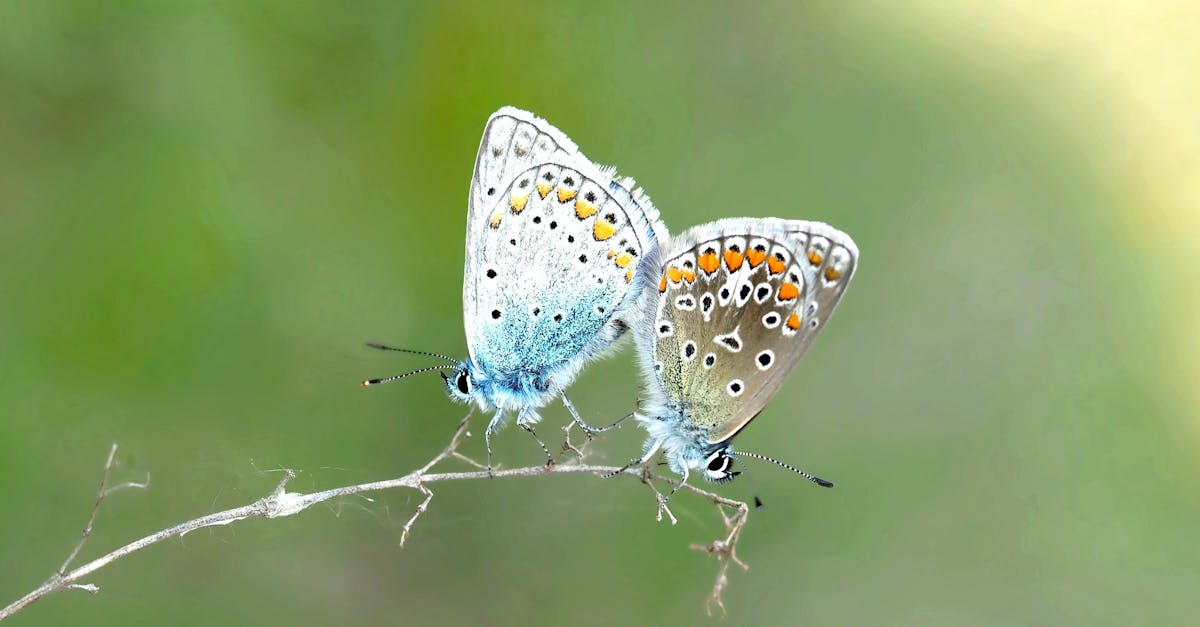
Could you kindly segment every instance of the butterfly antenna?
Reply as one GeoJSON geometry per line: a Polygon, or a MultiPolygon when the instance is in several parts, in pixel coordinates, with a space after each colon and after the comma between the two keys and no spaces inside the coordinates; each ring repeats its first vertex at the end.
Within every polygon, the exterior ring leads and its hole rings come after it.
{"type": "Polygon", "coordinates": [[[369,342],[365,345],[374,349],[408,353],[440,358],[445,360],[456,365],[459,361],[452,357],[438,353],[432,352],[407,349],[394,347],[372,342],[369,342]]]}
{"type": "Polygon", "coordinates": [[[732,453],[735,457],[748,457],[770,462],[784,468],[792,471],[808,479],[814,483],[820,486],[829,488],[833,487],[833,483],[810,474],[800,469],[770,457],[753,453],[745,452],[732,453]]]}
{"type": "Polygon", "coordinates": [[[438,370],[442,371],[454,369],[457,366],[434,366],[419,369],[402,374],[382,378],[363,380],[361,383],[362,387],[369,387],[398,380],[413,375],[438,370]]]}

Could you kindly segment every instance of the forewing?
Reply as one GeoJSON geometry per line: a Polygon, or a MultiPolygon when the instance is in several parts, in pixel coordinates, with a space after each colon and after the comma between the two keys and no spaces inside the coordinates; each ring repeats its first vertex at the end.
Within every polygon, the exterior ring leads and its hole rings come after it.
{"type": "Polygon", "coordinates": [[[519,174],[549,158],[565,162],[575,159],[579,151],[574,143],[552,126],[529,113],[506,106],[494,113],[487,122],[477,155],[470,187],[466,234],[463,291],[463,316],[469,351],[473,361],[476,356],[476,340],[480,332],[479,267],[479,256],[485,241],[491,234],[485,227],[492,209],[519,174]]]}
{"type": "Polygon", "coordinates": [[[729,219],[695,228],[672,241],[662,263],[654,325],[655,366],[669,400],[681,406],[695,425],[708,431],[709,444],[726,441],[758,414],[772,397],[834,311],[856,267],[858,252],[849,236],[821,223],[768,219],[729,219]]]}
{"type": "Polygon", "coordinates": [[[589,163],[568,138],[543,120],[514,109],[502,109],[489,121],[477,160],[468,219],[467,260],[464,281],[464,318],[472,360],[495,374],[548,375],[597,342],[602,330],[638,292],[633,288],[646,282],[641,259],[655,245],[656,231],[662,227],[649,200],[627,180],[613,182],[612,171],[589,163]]]}

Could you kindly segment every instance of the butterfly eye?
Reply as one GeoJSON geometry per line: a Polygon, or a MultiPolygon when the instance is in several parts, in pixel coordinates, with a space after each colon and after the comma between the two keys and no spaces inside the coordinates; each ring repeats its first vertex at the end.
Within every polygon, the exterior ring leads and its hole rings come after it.
{"type": "Polygon", "coordinates": [[[729,481],[736,473],[729,473],[732,459],[723,449],[714,452],[708,457],[706,467],[706,473],[710,480],[721,482],[729,481]]]}
{"type": "Polygon", "coordinates": [[[458,372],[455,383],[458,391],[464,395],[470,394],[470,382],[468,374],[465,369],[458,372]]]}

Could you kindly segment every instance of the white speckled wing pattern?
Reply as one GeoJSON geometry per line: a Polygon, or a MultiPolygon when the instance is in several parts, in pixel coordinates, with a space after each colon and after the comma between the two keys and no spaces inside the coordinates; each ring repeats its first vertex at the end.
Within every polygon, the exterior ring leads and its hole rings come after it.
{"type": "Polygon", "coordinates": [[[637,338],[645,369],[653,372],[651,393],[658,392],[666,403],[706,433],[709,445],[727,441],[754,418],[770,400],[832,314],[853,275],[859,252],[849,236],[823,223],[790,220],[733,218],[698,226],[672,239],[657,256],[658,283],[644,294],[646,326],[637,338]]]}
{"type": "Polygon", "coordinates": [[[535,380],[540,389],[548,376],[564,387],[584,360],[612,344],[624,328],[614,321],[638,298],[652,271],[642,261],[667,233],[652,204],[631,179],[614,179],[615,171],[588,162],[569,138],[548,123],[524,111],[505,107],[490,117],[480,146],[470,190],[463,300],[464,322],[471,358],[491,379],[514,379],[523,385],[535,380]]]}

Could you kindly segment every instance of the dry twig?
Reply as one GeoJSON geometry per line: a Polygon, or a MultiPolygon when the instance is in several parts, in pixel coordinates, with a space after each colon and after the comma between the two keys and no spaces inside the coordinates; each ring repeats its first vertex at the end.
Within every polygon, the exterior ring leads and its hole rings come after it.
{"type": "Polygon", "coordinates": [[[712,605],[717,604],[723,616],[727,613],[722,598],[722,593],[728,582],[727,573],[730,563],[735,563],[744,570],[748,570],[749,566],[737,557],[736,548],[749,513],[749,507],[746,503],[717,496],[712,498],[727,531],[725,538],[715,540],[707,545],[692,544],[690,548],[717,556],[720,564],[716,581],[710,595],[705,604],[707,615],[712,616],[712,605]]]}
{"type": "MultiPolygon", "coordinates": [[[[126,488],[147,488],[150,482],[129,482],[108,486],[117,448],[116,443],[112,446],[105,464],[96,500],[80,538],[63,563],[43,584],[0,610],[0,622],[14,615],[35,602],[58,591],[76,589],[98,594],[98,586],[81,580],[119,559],[167,539],[179,537],[201,528],[224,525],[251,518],[279,518],[295,514],[324,501],[368,492],[407,487],[420,491],[424,498],[402,528],[400,546],[405,545],[415,523],[428,508],[434,494],[426,485],[435,482],[573,473],[607,474],[618,473],[635,477],[651,489],[659,505],[655,519],[661,521],[665,512],[672,525],[677,521],[654,482],[668,480],[654,475],[648,467],[621,468],[586,464],[583,456],[590,439],[578,447],[570,442],[571,424],[564,428],[564,445],[552,465],[493,470],[456,450],[463,437],[468,435],[469,414],[459,425],[446,448],[416,470],[397,478],[340,487],[312,493],[287,492],[286,486],[296,476],[294,471],[286,470],[283,478],[269,495],[250,504],[206,515],[150,534],[68,571],[90,536],[101,504],[113,492],[126,488]],[[477,469],[473,471],[430,473],[434,467],[450,458],[458,459],[477,469]],[[572,454],[573,460],[563,461],[567,453],[572,454]]],[[[730,561],[747,568],[736,556],[735,549],[749,510],[748,506],[686,483],[684,488],[713,502],[720,513],[727,532],[726,536],[707,545],[691,545],[695,549],[717,556],[721,563],[716,582],[706,603],[709,609],[714,602],[724,611],[721,595],[727,583],[726,572],[730,561]]]]}

